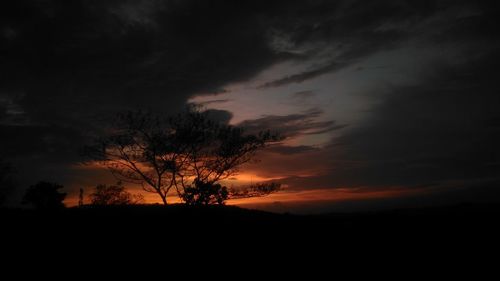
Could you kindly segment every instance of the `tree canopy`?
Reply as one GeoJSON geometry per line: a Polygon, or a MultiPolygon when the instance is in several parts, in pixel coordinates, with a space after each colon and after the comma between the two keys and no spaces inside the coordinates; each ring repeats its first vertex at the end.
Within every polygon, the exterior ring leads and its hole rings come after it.
{"type": "Polygon", "coordinates": [[[55,183],[45,182],[40,182],[29,187],[24,195],[22,203],[25,204],[32,204],[35,208],[44,210],[65,208],[63,201],[67,195],[58,191],[63,188],[63,186],[55,183]]]}
{"type": "Polygon", "coordinates": [[[96,186],[94,190],[90,195],[91,205],[103,206],[106,205],[132,205],[142,203],[144,199],[142,195],[138,194],[133,194],[127,191],[121,182],[116,183],[118,184],[112,185],[100,185],[96,186]]]}
{"type": "Polygon", "coordinates": [[[190,204],[211,204],[216,202],[221,203],[228,199],[227,188],[220,187],[220,181],[236,175],[242,165],[252,160],[255,152],[269,144],[280,139],[268,131],[263,131],[256,134],[247,134],[244,129],[215,121],[205,112],[191,108],[186,111],[173,117],[162,117],[146,112],[129,112],[118,115],[112,127],[108,129],[107,134],[96,139],[95,144],[85,147],[85,154],[92,160],[107,167],[119,180],[140,184],[145,191],[157,193],[161,198],[163,203],[167,205],[167,195],[173,189],[181,199],[190,204]]]}

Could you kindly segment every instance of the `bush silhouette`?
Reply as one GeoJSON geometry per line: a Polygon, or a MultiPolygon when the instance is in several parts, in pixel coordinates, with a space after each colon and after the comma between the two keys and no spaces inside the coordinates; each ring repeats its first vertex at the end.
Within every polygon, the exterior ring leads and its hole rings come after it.
{"type": "Polygon", "coordinates": [[[229,198],[232,199],[248,198],[255,197],[261,197],[266,196],[281,190],[281,184],[276,182],[266,182],[260,183],[253,184],[249,186],[241,188],[231,188],[229,191],[229,198]]]}
{"type": "Polygon", "coordinates": [[[229,193],[227,188],[218,184],[213,184],[200,181],[196,180],[194,186],[190,186],[186,187],[182,195],[182,199],[189,205],[207,205],[216,204],[223,205],[225,201],[229,198],[229,193]]]}
{"type": "Polygon", "coordinates": [[[22,203],[25,204],[32,204],[35,208],[44,210],[55,209],[60,209],[65,207],[63,201],[66,197],[66,193],[60,193],[58,190],[63,188],[63,186],[55,183],[45,182],[40,182],[35,185],[29,187],[24,195],[22,203]]]}
{"type": "Polygon", "coordinates": [[[141,203],[144,201],[142,195],[137,194],[137,195],[132,194],[125,189],[125,188],[120,181],[115,185],[100,185],[96,186],[94,192],[90,196],[91,204],[100,206],[107,205],[132,205],[141,203]]]}

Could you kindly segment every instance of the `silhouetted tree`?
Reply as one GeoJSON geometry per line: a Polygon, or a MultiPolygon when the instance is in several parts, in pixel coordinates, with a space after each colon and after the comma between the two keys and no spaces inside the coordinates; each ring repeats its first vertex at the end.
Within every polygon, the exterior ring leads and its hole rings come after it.
{"type": "Polygon", "coordinates": [[[178,145],[173,138],[174,133],[168,125],[167,120],[149,113],[139,112],[128,112],[117,116],[109,130],[109,134],[96,140],[96,144],[85,147],[85,155],[105,166],[120,180],[140,184],[145,191],[157,193],[161,198],[164,204],[167,204],[167,195],[174,185],[174,177],[176,170],[181,168],[183,147],[178,145]]]}
{"type": "Polygon", "coordinates": [[[238,174],[240,166],[251,161],[256,151],[264,147],[268,144],[279,140],[278,136],[273,135],[268,131],[263,131],[256,134],[246,134],[243,128],[217,123],[210,119],[205,113],[197,111],[191,111],[186,114],[171,120],[179,142],[188,145],[184,152],[185,160],[182,170],[178,171],[174,180],[178,194],[187,204],[223,204],[225,200],[230,199],[230,193],[226,187],[222,186],[217,182],[238,174]]]}
{"type": "Polygon", "coordinates": [[[173,187],[181,199],[191,204],[223,201],[227,199],[224,195],[223,188],[218,189],[217,182],[235,175],[241,165],[250,161],[257,150],[279,139],[268,132],[261,132],[257,134],[246,134],[243,129],[225,124],[212,120],[206,112],[202,112],[193,107],[183,113],[171,118],[162,118],[149,113],[140,112],[120,114],[117,118],[109,134],[105,137],[98,139],[95,145],[86,147],[86,155],[109,168],[118,179],[141,184],[146,192],[156,192],[161,198],[164,204],[167,204],[167,195],[173,187]],[[207,199],[208,191],[212,192],[212,199],[207,199]]]}
{"type": "Polygon", "coordinates": [[[84,190],[85,189],[81,188],[79,190],[79,195],[78,206],[81,207],[84,205],[84,190]]]}
{"type": "Polygon", "coordinates": [[[96,186],[94,192],[90,195],[91,205],[130,205],[142,203],[144,200],[142,195],[138,194],[132,194],[125,189],[125,188],[120,181],[115,185],[100,185],[96,186]]]}
{"type": "Polygon", "coordinates": [[[201,205],[224,204],[226,200],[266,196],[281,190],[281,184],[274,182],[254,184],[246,187],[232,188],[228,188],[219,184],[210,183],[198,181],[195,180],[195,182],[185,188],[181,198],[189,205],[201,205]]]}
{"type": "Polygon", "coordinates": [[[66,193],[60,193],[59,190],[63,188],[63,186],[55,183],[44,182],[40,182],[35,185],[29,187],[24,195],[22,203],[25,204],[32,204],[35,208],[40,209],[48,210],[49,209],[59,209],[65,207],[63,201],[66,197],[66,193]]]}
{"type": "Polygon", "coordinates": [[[247,198],[265,196],[272,194],[281,190],[281,184],[276,182],[268,182],[266,183],[259,183],[248,186],[250,187],[238,188],[239,189],[233,188],[229,190],[229,199],[234,199],[247,198]]]}
{"type": "Polygon", "coordinates": [[[193,185],[187,186],[181,196],[182,199],[189,205],[202,205],[219,204],[223,204],[229,197],[229,193],[227,187],[216,184],[208,183],[196,180],[193,185]]]}

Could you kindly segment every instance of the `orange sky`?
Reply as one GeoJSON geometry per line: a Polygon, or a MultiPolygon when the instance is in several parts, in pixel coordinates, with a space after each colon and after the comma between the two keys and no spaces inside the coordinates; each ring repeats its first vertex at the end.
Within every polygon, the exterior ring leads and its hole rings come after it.
{"type": "MultiPolygon", "coordinates": [[[[418,188],[412,189],[400,187],[370,188],[345,188],[317,189],[313,188],[301,190],[290,189],[285,184],[282,191],[268,196],[262,197],[228,200],[226,204],[259,209],[261,207],[266,210],[265,206],[280,203],[302,203],[306,204],[316,202],[329,202],[332,204],[339,202],[359,200],[368,200],[389,198],[406,197],[421,194],[426,191],[418,188]]],[[[247,173],[242,173],[237,176],[222,183],[228,186],[239,186],[259,182],[273,180],[279,181],[279,177],[269,178],[247,173]]],[[[108,171],[104,169],[93,166],[78,166],[74,168],[93,170],[95,175],[95,170],[101,170],[100,176],[99,180],[92,178],[86,180],[90,183],[84,187],[86,196],[90,193],[93,187],[91,183],[100,182],[109,184],[114,182],[108,171]]],[[[126,185],[130,192],[142,194],[147,204],[162,203],[158,194],[145,192],[138,186],[127,184],[126,185]]],[[[69,193],[65,203],[69,206],[76,206],[78,202],[78,193],[69,193]]],[[[181,201],[175,194],[171,194],[168,200],[169,203],[181,203],[181,201]]],[[[69,190],[79,190],[79,188],[72,188],[69,190]]],[[[88,203],[88,198],[85,198],[85,202],[88,203]]]]}

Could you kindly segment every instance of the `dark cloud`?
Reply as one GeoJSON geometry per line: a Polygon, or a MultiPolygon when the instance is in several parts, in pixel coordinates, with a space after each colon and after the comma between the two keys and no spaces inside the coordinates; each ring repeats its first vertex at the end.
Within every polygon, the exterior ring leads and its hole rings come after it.
{"type": "Polygon", "coordinates": [[[206,115],[207,113],[208,118],[216,122],[218,122],[224,124],[229,124],[230,120],[232,119],[233,115],[231,112],[223,110],[210,109],[205,111],[206,115]]]}
{"type": "MultiPolygon", "coordinates": [[[[261,12],[265,12],[267,6],[249,1],[236,3],[229,1],[80,1],[63,1],[55,0],[37,1],[21,0],[2,3],[0,9],[0,97],[7,96],[10,104],[1,104],[1,134],[11,157],[18,162],[32,162],[27,171],[41,165],[54,166],[59,159],[64,159],[68,165],[76,160],[74,156],[85,135],[101,126],[100,121],[120,110],[143,108],[159,111],[173,112],[183,108],[189,98],[197,94],[220,92],[224,84],[249,79],[268,66],[291,56],[283,52],[278,52],[270,47],[265,30],[267,25],[259,19],[261,12]],[[18,96],[14,105],[11,101],[13,95],[18,96]],[[33,159],[33,154],[41,157],[33,159]]],[[[214,114],[225,123],[230,119],[229,113],[214,114]]]]}
{"type": "Polygon", "coordinates": [[[315,95],[314,91],[309,90],[307,91],[302,91],[294,93],[293,93],[292,97],[298,99],[307,99],[313,97],[315,95]]]}
{"type": "Polygon", "coordinates": [[[301,91],[293,93],[290,96],[290,104],[297,106],[302,108],[313,104],[316,97],[318,96],[315,91],[311,90],[307,90],[305,91],[301,91]]]}
{"type": "Polygon", "coordinates": [[[270,3],[262,1],[241,1],[237,4],[227,1],[157,1],[153,0],[131,1],[20,1],[3,3],[0,25],[2,29],[0,91],[15,91],[24,93],[22,105],[27,114],[38,121],[80,120],[125,108],[146,107],[165,110],[175,110],[194,94],[218,92],[225,84],[250,78],[273,63],[289,58],[312,57],[326,44],[334,43],[339,54],[326,65],[265,84],[271,86],[301,81],[332,71],[356,59],[388,46],[403,36],[397,27],[402,22],[415,22],[433,14],[437,8],[433,0],[414,4],[398,1],[379,1],[375,4],[362,1],[274,1],[270,3]],[[292,51],[306,45],[312,45],[312,51],[298,56],[292,51]],[[292,50],[276,48],[274,41],[287,41],[292,50]]]}
{"type": "Polygon", "coordinates": [[[285,85],[295,83],[300,83],[306,80],[312,79],[328,73],[334,71],[338,70],[347,65],[334,62],[318,68],[311,70],[305,71],[301,73],[296,74],[265,83],[257,88],[261,88],[259,89],[266,88],[279,87],[285,85]]]}
{"type": "Polygon", "coordinates": [[[452,64],[437,62],[432,65],[432,70],[422,74],[418,83],[412,86],[393,86],[385,96],[383,101],[372,109],[362,125],[350,128],[344,135],[333,140],[331,145],[322,148],[313,154],[307,152],[290,157],[272,160],[272,156],[263,155],[262,170],[285,174],[285,170],[276,170],[279,161],[289,163],[298,174],[302,171],[317,171],[312,176],[290,177],[282,181],[294,187],[313,186],[317,188],[403,186],[408,188],[425,186],[444,185],[452,186],[465,185],[469,182],[485,183],[499,180],[500,170],[500,132],[498,124],[500,100],[497,68],[500,63],[500,52],[494,51],[482,55],[480,58],[452,64]],[[313,156],[318,164],[307,162],[313,156]]]}
{"type": "Polygon", "coordinates": [[[319,148],[312,146],[303,145],[297,146],[276,145],[265,149],[269,152],[281,154],[285,155],[298,154],[319,150],[319,148]]]}
{"type": "Polygon", "coordinates": [[[36,166],[40,160],[46,164],[63,163],[70,163],[78,160],[78,153],[80,147],[84,145],[85,139],[79,130],[69,127],[62,127],[53,125],[49,126],[25,125],[21,126],[11,125],[0,125],[0,130],[5,137],[0,138],[0,145],[2,148],[2,155],[10,159],[22,159],[28,161],[34,161],[36,166]]]}
{"type": "Polygon", "coordinates": [[[154,109],[173,110],[185,103],[193,94],[217,92],[226,83],[248,79],[271,64],[287,57],[284,53],[275,52],[269,45],[264,26],[257,18],[263,7],[249,2],[236,4],[225,1],[59,1],[21,1],[3,3],[0,26],[17,36],[2,36],[1,90],[23,92],[25,96],[22,105],[29,114],[38,120],[79,119],[111,110],[135,107],[150,107],[154,109]]]}
{"type": "Polygon", "coordinates": [[[305,9],[291,10],[289,21],[295,24],[284,24],[278,25],[281,29],[277,33],[287,40],[291,49],[309,49],[303,57],[313,58],[319,55],[322,61],[329,61],[319,66],[314,66],[302,72],[286,76],[279,79],[262,84],[259,88],[277,87],[294,83],[300,83],[344,68],[371,54],[396,47],[416,33],[413,27],[429,18],[442,9],[438,4],[439,1],[421,1],[413,3],[409,1],[396,1],[391,0],[374,2],[358,1],[332,1],[328,5],[324,2],[316,2],[305,9]]]}
{"type": "Polygon", "coordinates": [[[313,109],[300,114],[294,114],[281,116],[271,115],[265,116],[261,118],[252,120],[246,120],[237,125],[246,129],[250,133],[254,133],[263,130],[270,130],[271,132],[280,134],[283,138],[290,138],[310,134],[320,134],[340,129],[345,127],[345,125],[337,125],[333,120],[323,121],[320,120],[323,114],[322,110],[313,109]]]}
{"type": "MultiPolygon", "coordinates": [[[[128,1],[33,1],[21,0],[2,4],[0,25],[2,29],[0,91],[19,91],[25,94],[22,104],[28,114],[39,120],[81,119],[112,110],[139,106],[174,110],[194,94],[218,92],[225,84],[250,78],[273,63],[289,58],[294,58],[295,50],[310,46],[309,50],[295,58],[311,58],[325,48],[325,44],[332,45],[333,57],[328,58],[329,63],[303,72],[266,83],[266,87],[300,82],[340,68],[360,58],[407,38],[412,31],[411,26],[432,16],[445,8],[447,1],[378,1],[372,4],[361,1],[275,1],[271,3],[260,1],[241,1],[237,4],[227,1],[160,1],[156,0],[128,1]],[[290,48],[278,48],[275,41],[286,43],[290,48]]],[[[481,7],[487,4],[475,4],[481,7]]]]}
{"type": "MultiPolygon", "coordinates": [[[[468,186],[463,191],[456,191],[457,198],[474,200],[475,185],[488,186],[494,191],[500,174],[500,122],[500,94],[498,67],[500,63],[499,41],[491,30],[498,20],[499,6],[491,1],[453,4],[441,0],[439,9],[448,11],[446,15],[430,18],[416,28],[426,40],[421,46],[447,46],[441,50],[442,54],[452,51],[458,53],[454,60],[440,59],[419,66],[422,71],[411,83],[388,84],[382,91],[378,89],[369,94],[379,101],[371,108],[362,122],[345,130],[343,135],[333,140],[330,145],[314,151],[306,151],[295,154],[284,154],[279,157],[263,153],[259,165],[250,167],[255,173],[263,176],[284,175],[282,182],[293,188],[304,188],[367,187],[372,188],[392,186],[402,186],[406,188],[426,186],[438,186],[452,189],[457,186],[468,186]]],[[[442,198],[456,196],[447,191],[442,193],[442,198]]],[[[408,29],[413,25],[403,27],[408,29]]]]}
{"type": "Polygon", "coordinates": [[[436,43],[467,41],[485,39],[489,40],[496,35],[494,27],[498,24],[498,5],[493,1],[461,1],[431,0],[414,2],[404,1],[385,0],[368,3],[364,1],[332,1],[328,5],[321,1],[311,4],[307,9],[296,10],[290,8],[288,21],[294,24],[278,24],[275,34],[285,40],[289,49],[296,50],[308,50],[300,58],[318,58],[324,63],[317,63],[302,72],[293,74],[262,84],[257,88],[269,88],[298,83],[340,70],[355,63],[371,54],[396,48],[411,40],[418,40],[436,43]]]}
{"type": "Polygon", "coordinates": [[[351,157],[365,161],[380,173],[381,178],[395,178],[402,177],[406,180],[419,181],[425,178],[440,180],[458,178],[469,178],[495,176],[499,175],[500,149],[500,132],[497,127],[488,126],[492,120],[497,120],[500,116],[497,109],[500,103],[497,68],[500,62],[499,52],[495,52],[483,55],[480,59],[453,65],[434,64],[432,74],[427,73],[418,86],[409,87],[394,87],[383,103],[374,109],[365,125],[343,137],[351,144],[348,152],[351,157]]]}
{"type": "Polygon", "coordinates": [[[200,103],[198,103],[199,105],[203,107],[215,104],[221,104],[226,103],[232,100],[228,99],[214,99],[216,100],[211,100],[200,103]]]}

